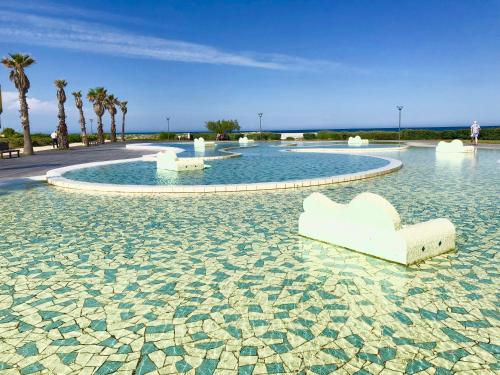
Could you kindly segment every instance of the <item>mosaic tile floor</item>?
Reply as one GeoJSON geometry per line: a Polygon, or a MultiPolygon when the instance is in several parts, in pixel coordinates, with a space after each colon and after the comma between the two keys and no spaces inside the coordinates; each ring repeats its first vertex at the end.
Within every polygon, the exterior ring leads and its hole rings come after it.
{"type": "Polygon", "coordinates": [[[491,374],[500,372],[499,230],[500,218],[498,203],[500,177],[497,151],[480,150],[475,158],[435,160],[434,150],[414,149],[399,153],[405,165],[400,171],[379,178],[328,187],[272,192],[193,196],[141,196],[91,195],[37,184],[0,191],[0,372],[7,374],[53,373],[58,374],[264,374],[268,373],[351,374],[449,374],[454,373],[491,374]],[[458,251],[406,268],[295,235],[302,200],[313,191],[320,191],[338,201],[347,201],[361,191],[378,192],[393,202],[407,224],[445,215],[457,225],[458,251]]]}

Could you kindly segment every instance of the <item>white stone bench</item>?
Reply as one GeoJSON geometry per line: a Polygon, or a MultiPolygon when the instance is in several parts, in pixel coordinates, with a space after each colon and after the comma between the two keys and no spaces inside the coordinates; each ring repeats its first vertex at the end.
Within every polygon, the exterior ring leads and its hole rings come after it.
{"type": "Polygon", "coordinates": [[[300,235],[346,248],[394,262],[407,265],[447,252],[455,248],[455,226],[447,219],[441,218],[407,226],[401,226],[400,216],[396,210],[389,202],[379,195],[365,192],[358,195],[347,204],[339,204],[319,193],[313,193],[303,201],[304,210],[299,219],[299,231],[300,235]]]}
{"type": "Polygon", "coordinates": [[[464,146],[463,142],[460,140],[456,139],[450,142],[442,141],[441,140],[438,144],[436,148],[436,152],[439,153],[465,153],[474,152],[474,146],[464,146]]]}
{"type": "Polygon", "coordinates": [[[157,170],[183,171],[187,171],[204,169],[205,167],[203,158],[178,158],[175,152],[169,151],[161,152],[156,155],[157,170]]]}
{"type": "Polygon", "coordinates": [[[246,137],[240,137],[238,140],[239,144],[246,144],[250,143],[255,142],[253,139],[249,139],[245,136],[246,137]]]}
{"type": "Polygon", "coordinates": [[[210,141],[208,142],[203,139],[205,138],[200,137],[195,139],[194,140],[194,148],[198,150],[203,150],[207,147],[215,147],[215,142],[210,141]]]}
{"type": "Polygon", "coordinates": [[[352,146],[356,146],[365,145],[369,144],[369,143],[368,139],[363,139],[359,136],[354,136],[356,137],[349,137],[348,140],[348,145],[352,146]]]}

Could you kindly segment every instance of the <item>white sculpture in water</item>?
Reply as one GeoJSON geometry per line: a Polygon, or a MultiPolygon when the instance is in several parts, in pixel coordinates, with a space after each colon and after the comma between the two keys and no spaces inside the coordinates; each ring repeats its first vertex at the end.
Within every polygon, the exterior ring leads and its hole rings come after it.
{"type": "Polygon", "coordinates": [[[215,147],[215,142],[206,142],[203,137],[199,137],[199,138],[194,139],[194,148],[199,150],[203,150],[207,147],[215,147]]]}
{"type": "Polygon", "coordinates": [[[240,137],[238,140],[239,144],[247,144],[255,141],[253,139],[249,139],[245,136],[246,137],[240,137]]]}
{"type": "Polygon", "coordinates": [[[169,151],[164,151],[166,152],[161,152],[156,155],[157,170],[185,171],[189,171],[194,170],[204,169],[205,167],[203,158],[178,158],[175,152],[169,151]]]}
{"type": "Polygon", "coordinates": [[[355,146],[365,145],[369,144],[369,143],[368,139],[363,139],[359,136],[354,136],[356,137],[349,137],[348,140],[348,145],[355,146]]]}
{"type": "Polygon", "coordinates": [[[358,195],[347,204],[339,204],[319,193],[313,193],[303,201],[304,210],[299,219],[299,234],[306,237],[329,243],[387,260],[407,265],[447,252],[455,248],[455,226],[447,219],[441,218],[407,226],[401,226],[400,216],[394,207],[384,198],[375,194],[366,192],[358,195]]]}
{"type": "Polygon", "coordinates": [[[460,140],[456,139],[450,142],[442,141],[441,140],[438,144],[436,148],[436,152],[441,153],[463,153],[474,152],[474,146],[464,146],[463,142],[460,140]]]}

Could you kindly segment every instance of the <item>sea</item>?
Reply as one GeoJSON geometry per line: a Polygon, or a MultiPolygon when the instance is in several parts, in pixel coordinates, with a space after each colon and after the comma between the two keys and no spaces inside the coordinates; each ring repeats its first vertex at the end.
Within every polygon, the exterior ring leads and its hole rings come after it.
{"type": "MultiPolygon", "coordinates": [[[[398,127],[373,127],[369,128],[328,128],[288,129],[262,129],[263,132],[284,133],[307,133],[323,131],[349,132],[370,131],[398,131],[398,127]]],[[[458,130],[469,129],[469,126],[416,126],[414,127],[401,127],[401,130],[434,130],[438,131],[449,130],[458,130]]],[[[181,130],[177,131],[174,129],[171,130],[178,133],[204,133],[209,132],[206,130],[181,130]]],[[[128,132],[125,134],[156,134],[163,130],[158,130],[156,131],[128,132]]],[[[241,133],[258,132],[258,129],[242,129],[241,133]]],[[[500,125],[495,125],[491,126],[482,126],[482,129],[489,128],[498,128],[500,125]]]]}

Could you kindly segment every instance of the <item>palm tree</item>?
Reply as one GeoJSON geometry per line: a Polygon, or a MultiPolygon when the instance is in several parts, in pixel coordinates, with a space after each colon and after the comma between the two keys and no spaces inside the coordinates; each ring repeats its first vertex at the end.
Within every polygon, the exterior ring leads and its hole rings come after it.
{"type": "Polygon", "coordinates": [[[103,87],[98,87],[89,90],[87,96],[88,99],[93,105],[94,112],[96,113],[98,125],[97,130],[98,142],[103,145],[104,142],[104,134],[103,130],[102,117],[104,113],[105,109],[105,100],[107,96],[107,90],[103,87]]]}
{"type": "Polygon", "coordinates": [[[86,124],[83,109],[83,104],[81,91],[76,91],[71,94],[74,96],[75,100],[75,104],[77,108],[79,111],[80,117],[81,135],[82,141],[85,146],[88,146],[88,140],[86,130],[86,124]]]}
{"type": "Polygon", "coordinates": [[[109,113],[111,118],[110,135],[110,141],[112,142],[116,142],[116,127],[115,116],[117,112],[116,105],[120,103],[119,102],[117,98],[112,94],[111,94],[106,97],[105,101],[105,105],[109,113]]]}
{"type": "Polygon", "coordinates": [[[124,136],[125,130],[125,116],[127,112],[127,106],[128,102],[126,101],[120,101],[119,103],[120,109],[122,113],[122,124],[121,137],[121,141],[125,141],[125,134],[124,136]]]}
{"type": "Polygon", "coordinates": [[[66,95],[64,89],[67,85],[67,82],[64,80],[55,80],[54,84],[57,88],[58,112],[59,123],[58,126],[58,145],[60,149],[69,149],[68,132],[66,122],[66,118],[64,104],[66,100],[66,95]]]}
{"type": "Polygon", "coordinates": [[[26,155],[33,155],[33,147],[30,133],[29,114],[29,109],[26,96],[30,86],[30,82],[25,73],[24,69],[35,63],[35,61],[31,56],[17,53],[15,54],[9,54],[9,56],[2,59],[1,62],[6,68],[11,69],[9,79],[13,82],[19,93],[20,111],[20,119],[24,134],[24,144],[23,153],[26,155]]]}

